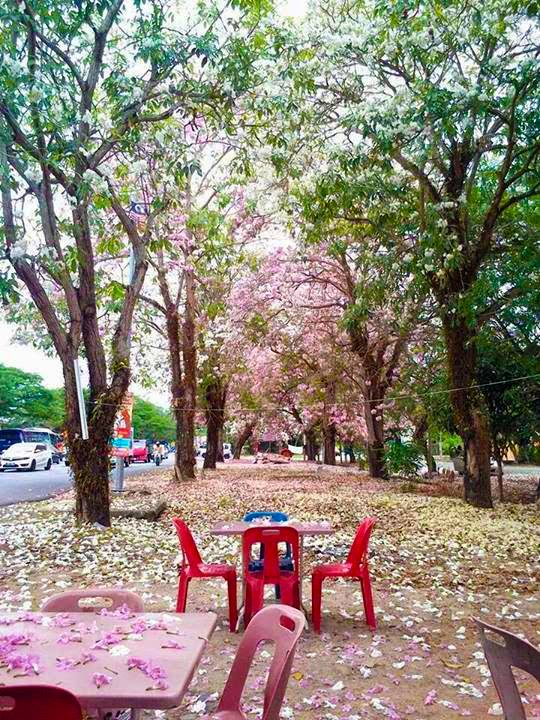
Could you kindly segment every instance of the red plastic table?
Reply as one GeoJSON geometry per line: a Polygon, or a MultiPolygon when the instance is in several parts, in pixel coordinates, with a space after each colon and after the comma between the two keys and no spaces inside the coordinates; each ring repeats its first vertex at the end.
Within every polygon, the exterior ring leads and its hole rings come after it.
{"type": "Polygon", "coordinates": [[[172,614],[166,613],[135,613],[115,611],[104,615],[97,613],[0,613],[0,684],[39,684],[56,685],[71,691],[85,709],[100,708],[114,709],[127,708],[166,709],[180,704],[217,622],[215,613],[172,614]]]}
{"type": "MultiPolygon", "coordinates": [[[[308,614],[303,604],[302,586],[303,574],[303,553],[304,545],[303,541],[305,536],[329,535],[334,533],[334,530],[329,522],[325,521],[303,522],[297,521],[275,522],[262,521],[259,519],[251,522],[243,521],[222,521],[217,523],[211,530],[211,534],[216,535],[230,536],[235,535],[242,535],[246,529],[253,527],[291,527],[297,530],[299,534],[299,573],[300,595],[301,604],[306,614],[308,614]]],[[[243,583],[244,570],[242,567],[242,589],[243,583]]]]}

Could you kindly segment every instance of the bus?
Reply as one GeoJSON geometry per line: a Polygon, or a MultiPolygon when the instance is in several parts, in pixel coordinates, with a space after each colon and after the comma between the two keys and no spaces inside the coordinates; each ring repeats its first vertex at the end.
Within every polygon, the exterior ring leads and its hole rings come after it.
{"type": "Polygon", "coordinates": [[[33,427],[27,428],[8,428],[0,429],[0,455],[15,443],[34,442],[46,443],[58,450],[63,446],[63,438],[58,434],[47,428],[33,427]]]}

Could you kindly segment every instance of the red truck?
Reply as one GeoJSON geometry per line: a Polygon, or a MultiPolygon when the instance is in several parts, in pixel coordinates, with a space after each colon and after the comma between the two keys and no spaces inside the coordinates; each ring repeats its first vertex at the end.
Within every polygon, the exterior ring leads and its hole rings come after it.
{"type": "Polygon", "coordinates": [[[147,439],[142,439],[140,440],[133,440],[131,454],[131,462],[143,462],[145,463],[150,461],[147,439]]]}

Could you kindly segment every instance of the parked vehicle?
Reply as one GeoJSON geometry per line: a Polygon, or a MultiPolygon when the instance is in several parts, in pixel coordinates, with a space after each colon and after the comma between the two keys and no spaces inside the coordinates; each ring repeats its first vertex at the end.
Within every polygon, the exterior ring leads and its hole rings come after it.
{"type": "Polygon", "coordinates": [[[132,462],[149,462],[148,443],[146,439],[141,439],[137,440],[133,440],[132,444],[131,459],[132,462]]]}
{"type": "MultiPolygon", "coordinates": [[[[227,443],[223,443],[223,456],[224,460],[228,460],[233,457],[232,448],[231,444],[227,443]]],[[[206,444],[200,446],[199,450],[197,451],[196,456],[203,459],[205,458],[207,449],[206,444]]]]}
{"type": "Polygon", "coordinates": [[[44,443],[37,443],[25,442],[23,443],[15,443],[5,450],[0,458],[0,471],[11,470],[28,470],[33,471],[39,469],[50,470],[52,463],[52,453],[49,445],[44,443]]]}

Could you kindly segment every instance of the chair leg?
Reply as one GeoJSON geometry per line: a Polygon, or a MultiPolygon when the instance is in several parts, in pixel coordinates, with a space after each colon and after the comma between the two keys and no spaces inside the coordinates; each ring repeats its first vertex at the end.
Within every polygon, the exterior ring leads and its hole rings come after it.
{"type": "Polygon", "coordinates": [[[255,584],[257,585],[251,587],[251,618],[264,607],[264,592],[265,586],[263,582],[255,584]]]}
{"type": "Polygon", "coordinates": [[[235,632],[238,618],[237,599],[237,590],[236,575],[232,574],[226,577],[227,583],[229,611],[229,618],[230,632],[235,632]]]}
{"type": "Polygon", "coordinates": [[[367,571],[360,579],[364,606],[365,616],[367,625],[371,629],[375,630],[377,625],[374,611],[373,600],[370,578],[367,571]]]}
{"type": "Polygon", "coordinates": [[[313,627],[316,633],[321,633],[321,614],[322,592],[322,586],[323,576],[316,574],[312,574],[312,617],[313,627]]]}
{"type": "Polygon", "coordinates": [[[184,613],[186,610],[188,587],[190,578],[184,573],[180,573],[179,582],[177,602],[176,612],[180,613],[184,613]]]}
{"type": "Polygon", "coordinates": [[[244,626],[244,630],[248,626],[252,616],[252,597],[251,586],[246,582],[244,590],[244,607],[243,614],[244,626]]]}
{"type": "Polygon", "coordinates": [[[281,603],[288,606],[296,607],[295,601],[297,593],[295,593],[295,588],[291,584],[287,584],[282,587],[278,586],[280,590],[281,603]]]}

